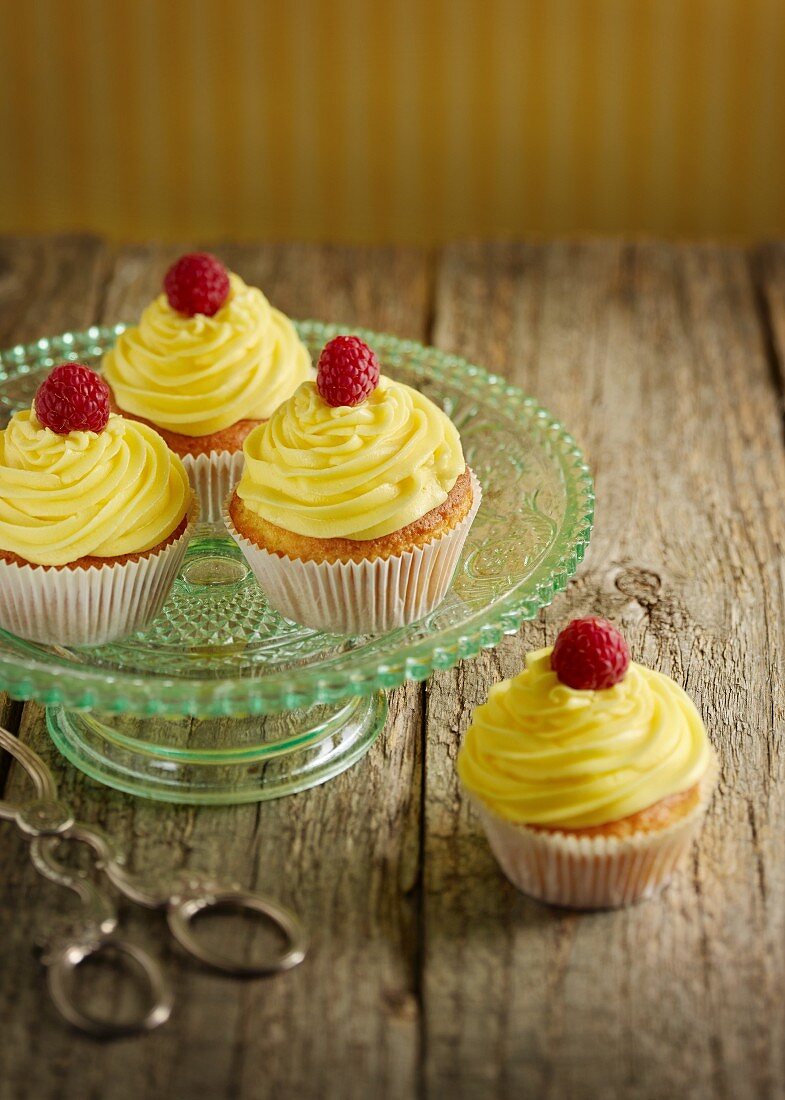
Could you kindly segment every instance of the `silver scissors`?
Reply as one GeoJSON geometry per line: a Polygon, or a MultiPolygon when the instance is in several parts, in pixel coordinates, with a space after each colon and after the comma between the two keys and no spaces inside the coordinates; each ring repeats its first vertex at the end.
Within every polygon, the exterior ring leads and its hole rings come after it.
{"type": "Polygon", "coordinates": [[[94,866],[124,897],[146,908],[164,910],[171,933],[183,949],[207,967],[238,977],[266,977],[292,969],[304,959],[308,941],[298,917],[286,908],[258,894],[246,891],[236,884],[220,884],[207,878],[188,874],[167,883],[146,882],[126,869],[124,857],[110,837],[100,829],[77,822],[69,806],[58,800],[55,779],[41,758],[12,734],[0,726],[0,746],[18,762],[33,783],[36,797],[17,806],[0,799],[0,820],[14,821],[30,842],[30,857],[39,874],[75,893],[83,904],[78,917],[65,923],[55,923],[41,944],[49,991],[56,1008],[69,1023],[90,1035],[107,1038],[154,1030],[169,1019],[173,1006],[173,994],[159,964],[140,946],[118,935],[118,913],[113,897],[91,880],[87,871],[69,869],[58,859],[58,851],[66,840],[84,844],[94,856],[94,866]],[[146,984],[146,1001],[135,1017],[119,1021],[93,1016],[78,1006],[73,996],[73,972],[85,961],[105,953],[126,958],[137,964],[146,984]],[[241,963],[204,946],[198,939],[191,924],[198,915],[220,907],[241,910],[264,917],[280,931],[284,942],[278,956],[259,964],[241,963]]]}

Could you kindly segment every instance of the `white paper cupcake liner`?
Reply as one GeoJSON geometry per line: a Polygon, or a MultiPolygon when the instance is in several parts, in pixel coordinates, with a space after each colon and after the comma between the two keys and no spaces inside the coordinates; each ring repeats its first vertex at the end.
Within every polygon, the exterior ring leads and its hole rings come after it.
{"type": "Polygon", "coordinates": [[[688,815],[663,829],[626,837],[581,837],[564,833],[541,832],[506,820],[491,811],[475,796],[469,796],[481,819],[491,848],[505,875],[519,890],[539,900],[555,905],[579,909],[600,909],[621,907],[650,897],[664,887],[686,856],[700,829],[717,780],[717,765],[715,757],[701,784],[699,805],[688,815]]]}
{"type": "Polygon", "coordinates": [[[221,523],[224,502],[242,474],[244,459],[243,449],[236,451],[212,451],[207,454],[182,456],[182,461],[201,506],[201,518],[202,522],[221,523]]]}
{"type": "Polygon", "coordinates": [[[161,610],[179,570],[199,513],[198,500],[194,497],[188,513],[188,523],[182,535],[159,551],[125,563],[78,568],[19,565],[0,561],[0,627],[22,638],[49,645],[100,645],[145,628],[161,610]]]}
{"type": "Polygon", "coordinates": [[[240,547],[272,606],[288,619],[316,629],[339,634],[381,633],[416,621],[434,609],[446,595],[465,541],[482,499],[481,485],[470,470],[473,500],[470,512],[455,528],[424,546],[389,558],[359,562],[317,563],[271,554],[237,532],[229,513],[229,497],[224,505],[223,518],[230,533],[240,547]]]}

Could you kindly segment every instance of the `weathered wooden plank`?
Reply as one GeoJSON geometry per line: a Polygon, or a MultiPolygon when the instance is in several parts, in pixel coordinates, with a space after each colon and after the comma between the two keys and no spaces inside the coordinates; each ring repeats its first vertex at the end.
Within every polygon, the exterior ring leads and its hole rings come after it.
{"type": "Polygon", "coordinates": [[[756,247],[752,253],[752,265],[762,320],[769,337],[767,348],[770,365],[775,385],[780,397],[780,405],[785,416],[785,409],[782,405],[782,392],[785,387],[785,241],[770,241],[756,247]]]}
{"type": "MultiPolygon", "coordinates": [[[[747,260],[741,250],[599,243],[582,245],[456,247],[448,250],[437,282],[435,342],[505,372],[562,417],[582,442],[597,477],[598,505],[594,544],[580,578],[547,614],[488,656],[432,678],[427,696],[424,936],[425,1078],[429,1095],[571,1097],[775,1097],[785,1090],[785,1015],[781,994],[785,968],[785,834],[783,818],[783,513],[785,470],[779,405],[747,260]],[[559,625],[577,613],[602,612],[622,624],[637,659],[674,675],[695,698],[721,755],[723,780],[691,868],[658,900],[618,913],[579,915],[550,910],[520,896],[502,877],[455,782],[454,759],[472,707],[486,695],[488,682],[519,670],[525,650],[553,639],[559,625]]],[[[783,269],[769,292],[781,347],[785,326],[783,269]]]]}
{"type": "Polygon", "coordinates": [[[0,346],[29,342],[44,336],[87,327],[94,322],[100,309],[109,272],[108,250],[100,239],[84,236],[0,238],[0,346]]]}
{"type": "MultiPolygon", "coordinates": [[[[313,935],[308,964],[279,981],[239,983],[203,972],[177,958],[156,915],[131,915],[127,927],[161,957],[175,981],[178,1008],[169,1026],[152,1036],[101,1047],[63,1028],[49,1005],[38,966],[31,955],[31,923],[44,922],[57,898],[25,865],[21,846],[14,838],[0,849],[0,909],[4,936],[0,972],[0,1063],[4,1064],[2,1097],[169,1097],[410,1096],[414,1090],[418,1052],[416,891],[419,875],[420,755],[420,688],[411,685],[394,694],[388,728],[363,762],[326,786],[291,799],[254,807],[219,809],[172,808],[119,796],[85,779],[59,760],[48,742],[38,708],[28,708],[21,735],[49,758],[62,782],[63,792],[87,821],[100,823],[130,849],[135,867],[188,868],[216,873],[268,891],[297,908],[313,935]]],[[[423,336],[428,313],[425,257],[391,250],[357,251],[310,248],[221,248],[226,260],[288,312],[374,326],[412,336],[423,336]]],[[[156,289],[173,249],[140,248],[119,254],[99,320],[132,319],[156,289]]],[[[108,981],[103,993],[114,996],[114,982],[108,981]]]]}

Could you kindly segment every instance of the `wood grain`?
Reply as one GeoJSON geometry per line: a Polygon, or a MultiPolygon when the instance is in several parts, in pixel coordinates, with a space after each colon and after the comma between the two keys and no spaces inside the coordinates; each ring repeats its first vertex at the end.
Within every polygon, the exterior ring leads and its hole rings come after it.
{"type": "MultiPolygon", "coordinates": [[[[29,870],[22,843],[4,826],[0,862],[0,1100],[209,1096],[229,1100],[262,1097],[522,1097],[618,1100],[776,1098],[785,1094],[785,806],[783,799],[783,570],[785,475],[782,404],[785,351],[785,247],[770,245],[751,256],[737,248],[598,242],[453,246],[433,263],[419,253],[284,246],[221,248],[228,262],[293,316],[315,316],[429,339],[486,364],[523,385],[566,422],[585,449],[598,481],[597,527],[589,557],[577,580],[545,613],[491,653],[394,694],[388,729],[364,762],[323,788],[273,804],[224,810],[167,807],[125,798],[84,779],[57,758],[44,732],[40,708],[26,706],[19,734],[47,756],[81,815],[108,828],[130,851],[134,865],[213,870],[276,894],[299,909],[315,936],[309,963],[280,982],[238,984],[192,968],[172,950],[157,915],[129,913],[126,928],[160,956],[175,981],[178,1011],[168,1027],[145,1039],[100,1046],[66,1031],[49,1005],[30,943],[60,897],[29,870]],[[455,782],[454,761],[470,712],[494,680],[518,672],[526,649],[549,642],[566,619],[591,610],[621,623],[637,659],[672,674],[694,696],[722,758],[722,782],[691,865],[660,899],[619,913],[581,915],[547,909],[522,897],[503,879],[455,782]]],[[[109,253],[100,242],[72,239],[7,243],[0,247],[0,337],[5,344],[99,320],[134,319],[177,249],[142,247],[109,253]]],[[[108,975],[101,995],[117,997],[117,983],[108,975]]],[[[22,792],[12,772],[7,793],[22,792]]]]}
{"type": "MultiPolygon", "coordinates": [[[[393,694],[387,729],[366,758],[349,773],[323,787],[282,802],[228,809],[173,808],[134,800],[99,787],[64,764],[50,746],[38,707],[28,706],[20,735],[46,757],[61,778],[63,793],[86,821],[101,824],[131,852],[134,867],[206,871],[267,891],[298,909],[314,940],[307,965],[279,981],[239,983],[207,973],[175,957],[158,916],[130,914],[126,927],[162,958],[175,983],[177,1006],[173,1022],[153,1036],[102,1047],[63,1028],[49,1005],[40,970],[31,954],[33,913],[40,924],[61,900],[27,866],[22,845],[9,831],[0,855],[0,902],[4,941],[0,985],[2,1098],[189,1096],[240,1097],[411,1096],[417,1074],[419,1022],[416,994],[416,927],[421,777],[421,687],[410,685],[393,694]]],[[[338,319],[423,338],[428,315],[428,272],[423,255],[386,250],[353,252],[329,249],[227,248],[221,251],[229,264],[292,315],[338,319]]],[[[178,249],[141,248],[122,252],[114,261],[97,320],[133,319],[157,289],[163,271],[178,249]]],[[[110,974],[100,992],[109,1000],[118,993],[110,974]]],[[[21,782],[12,772],[8,796],[17,796],[21,782]]]]}
{"type": "Polygon", "coordinates": [[[749,264],[743,252],[714,247],[601,244],[449,249],[437,283],[435,341],[506,372],[566,420],[583,444],[597,478],[598,506],[595,540],[579,580],[541,619],[489,656],[431,679],[427,702],[424,995],[427,1094],[560,1097],[754,1097],[782,1095],[785,1016],[781,992],[785,970],[782,734],[783,690],[782,503],[785,483],[780,413],[749,264]],[[691,867],[660,900],[618,913],[579,915],[549,910],[520,896],[503,880],[455,782],[454,762],[460,735],[490,681],[519,670],[525,649],[551,641],[560,625],[577,612],[600,612],[622,624],[637,659],[673,675],[695,697],[722,758],[722,783],[691,867]]]}
{"type": "Polygon", "coordinates": [[[0,346],[30,342],[40,337],[88,327],[100,315],[110,270],[109,251],[100,239],[82,236],[0,238],[0,346]]]}

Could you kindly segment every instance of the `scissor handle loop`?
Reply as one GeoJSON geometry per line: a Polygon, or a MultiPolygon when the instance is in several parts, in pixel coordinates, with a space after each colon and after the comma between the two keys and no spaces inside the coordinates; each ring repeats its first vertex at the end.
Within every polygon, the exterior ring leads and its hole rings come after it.
{"type": "Polygon", "coordinates": [[[57,1009],[65,1020],[73,1026],[91,1035],[101,1038],[114,1038],[152,1031],[165,1023],[170,1017],[173,1005],[173,996],[162,971],[155,960],[142,948],[130,941],[109,934],[89,944],[68,944],[47,967],[47,978],[50,995],[57,1009]],[[120,1021],[116,1021],[91,1015],[80,1008],[73,999],[73,972],[86,960],[97,956],[107,951],[126,956],[136,962],[143,974],[147,987],[147,1002],[136,1017],[120,1021]]]}
{"type": "Polygon", "coordinates": [[[167,919],[172,934],[184,950],[203,964],[213,969],[239,977],[256,977],[269,976],[292,969],[304,959],[308,945],[305,930],[296,915],[285,907],[257,894],[232,888],[172,901],[167,909],[167,919]],[[202,945],[193,928],[194,919],[201,914],[219,908],[230,908],[264,916],[282,933],[286,941],[284,949],[277,958],[261,963],[245,963],[231,958],[202,945]]]}
{"type": "MultiPolygon", "coordinates": [[[[38,800],[50,802],[56,801],[57,789],[51,773],[40,757],[10,732],[0,726],[0,749],[6,751],[18,762],[32,782],[38,800]]],[[[21,807],[5,801],[0,801],[0,819],[13,821],[21,807]]]]}

